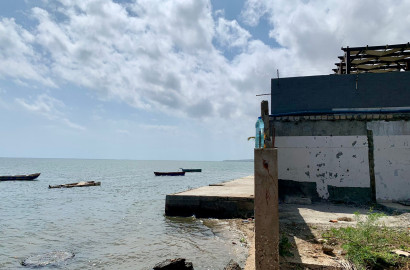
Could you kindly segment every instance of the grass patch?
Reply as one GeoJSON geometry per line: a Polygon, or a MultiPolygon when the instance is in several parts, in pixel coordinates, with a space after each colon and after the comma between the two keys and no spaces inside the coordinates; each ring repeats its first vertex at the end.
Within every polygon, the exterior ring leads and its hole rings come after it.
{"type": "Polygon", "coordinates": [[[282,235],[279,242],[279,255],[285,257],[293,257],[294,255],[291,251],[292,247],[293,247],[288,238],[285,234],[282,234],[282,235]]]}
{"type": "Polygon", "coordinates": [[[385,215],[382,213],[374,213],[371,209],[366,217],[355,212],[355,218],[358,224],[354,227],[338,228],[334,228],[324,234],[323,237],[329,240],[338,242],[346,252],[347,259],[353,263],[359,269],[386,269],[392,267],[397,268],[408,265],[409,259],[404,258],[390,252],[396,249],[400,249],[404,251],[410,251],[410,236],[409,232],[389,228],[380,222],[380,218],[385,215]]]}

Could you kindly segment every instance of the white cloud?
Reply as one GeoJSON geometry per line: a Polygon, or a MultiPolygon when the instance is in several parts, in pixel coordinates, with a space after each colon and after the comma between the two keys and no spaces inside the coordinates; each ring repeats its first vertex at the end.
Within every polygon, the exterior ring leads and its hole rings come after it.
{"type": "Polygon", "coordinates": [[[140,109],[163,112],[179,116],[186,116],[211,122],[219,118],[237,119],[242,118],[252,119],[259,110],[255,94],[270,92],[270,78],[276,77],[276,69],[280,69],[280,76],[294,76],[331,73],[342,46],[374,45],[407,42],[401,38],[410,36],[408,11],[410,3],[393,1],[329,1],[247,0],[242,14],[243,22],[255,27],[263,17],[271,25],[270,34],[283,48],[273,48],[256,39],[237,22],[224,19],[222,11],[213,11],[209,0],[172,1],[146,0],[124,4],[103,0],[61,0],[53,4],[53,8],[32,8],[31,17],[37,21],[31,29],[25,29],[12,19],[0,19],[0,76],[22,80],[33,80],[47,86],[61,86],[68,82],[99,93],[100,99],[116,99],[140,109]],[[223,45],[221,49],[241,48],[230,61],[214,45],[215,40],[223,45]]]}
{"type": "Polygon", "coordinates": [[[20,79],[38,81],[47,86],[51,87],[55,87],[54,82],[47,75],[47,67],[42,62],[43,60],[40,56],[34,49],[32,45],[35,39],[35,35],[34,35],[16,23],[14,19],[10,18],[0,18],[0,78],[5,77],[9,77],[18,80],[20,79]]]}
{"type": "Polygon", "coordinates": [[[251,37],[251,34],[240,26],[236,20],[229,21],[225,19],[220,17],[216,26],[216,38],[219,43],[223,46],[230,47],[239,47],[241,48],[247,46],[248,41],[251,37]]]}
{"type": "Polygon", "coordinates": [[[79,130],[85,130],[85,127],[72,122],[65,115],[62,111],[65,107],[65,104],[61,101],[49,96],[45,94],[38,95],[34,102],[30,103],[25,100],[21,99],[16,99],[16,102],[21,106],[28,111],[32,113],[40,114],[48,119],[53,121],[60,122],[71,128],[79,130]]]}
{"type": "Polygon", "coordinates": [[[332,73],[331,69],[335,67],[334,63],[338,61],[337,56],[341,54],[341,47],[350,46],[381,45],[388,44],[405,43],[409,41],[402,38],[408,38],[410,34],[410,28],[406,27],[410,24],[410,17],[407,12],[410,8],[410,2],[406,1],[383,0],[341,1],[334,0],[326,1],[312,0],[308,1],[300,0],[291,1],[283,0],[247,0],[245,9],[242,14],[245,22],[252,26],[257,25],[262,18],[266,18],[271,26],[270,37],[274,38],[277,42],[287,50],[290,57],[287,62],[278,62],[281,68],[286,65],[292,68],[288,75],[295,76],[332,73]]]}

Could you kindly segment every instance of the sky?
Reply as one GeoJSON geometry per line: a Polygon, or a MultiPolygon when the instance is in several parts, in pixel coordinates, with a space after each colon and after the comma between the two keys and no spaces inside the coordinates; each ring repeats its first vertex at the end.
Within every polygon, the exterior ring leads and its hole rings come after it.
{"type": "Polygon", "coordinates": [[[254,142],[246,140],[255,133],[255,123],[260,112],[260,102],[264,99],[270,100],[270,96],[257,97],[257,94],[270,93],[270,80],[276,76],[285,77],[331,74],[343,47],[407,43],[410,36],[410,1],[386,0],[339,1],[334,0],[152,0],[5,0],[0,2],[0,157],[166,160],[220,160],[253,158],[254,142]]]}

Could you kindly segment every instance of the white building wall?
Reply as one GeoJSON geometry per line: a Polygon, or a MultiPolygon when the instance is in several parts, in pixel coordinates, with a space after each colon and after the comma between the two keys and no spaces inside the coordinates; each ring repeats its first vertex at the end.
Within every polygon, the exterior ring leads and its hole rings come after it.
{"type": "Polygon", "coordinates": [[[329,197],[327,186],[329,185],[341,187],[341,186],[370,188],[368,159],[367,136],[284,136],[275,138],[275,145],[278,149],[278,155],[279,179],[306,182],[316,182],[318,195],[325,200],[329,197]]]}
{"type": "Polygon", "coordinates": [[[379,201],[391,201],[410,200],[410,122],[406,121],[374,121],[367,124],[368,129],[373,130],[374,142],[375,175],[376,185],[376,199],[379,201]]]}
{"type": "MultiPolygon", "coordinates": [[[[275,145],[278,149],[279,179],[306,182],[316,182],[318,195],[324,199],[329,198],[328,185],[339,187],[361,187],[370,188],[367,136],[280,136],[275,138],[275,145]]],[[[375,170],[376,190],[376,200],[381,201],[410,200],[410,121],[373,121],[367,123],[367,128],[373,131],[375,170]]]]}

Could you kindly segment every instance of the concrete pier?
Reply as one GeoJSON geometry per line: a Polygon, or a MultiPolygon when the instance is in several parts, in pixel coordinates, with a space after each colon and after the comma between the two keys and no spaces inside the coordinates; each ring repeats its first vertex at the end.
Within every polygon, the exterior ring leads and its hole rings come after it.
{"type": "Polygon", "coordinates": [[[254,212],[254,177],[251,176],[246,177],[227,182],[206,186],[191,190],[174,194],[166,195],[165,215],[169,216],[193,216],[207,218],[245,218],[252,217],[254,212]]]}

